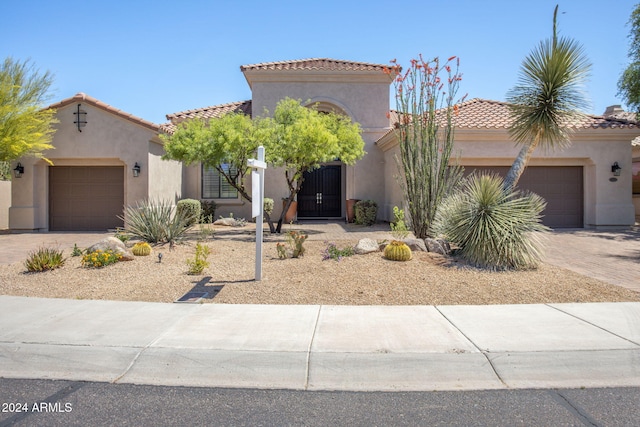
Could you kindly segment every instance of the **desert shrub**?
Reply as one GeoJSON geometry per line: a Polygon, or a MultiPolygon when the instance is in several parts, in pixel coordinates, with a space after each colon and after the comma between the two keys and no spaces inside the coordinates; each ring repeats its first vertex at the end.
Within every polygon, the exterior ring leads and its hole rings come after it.
{"type": "Polygon", "coordinates": [[[184,233],[188,229],[191,218],[184,210],[179,211],[175,208],[175,214],[172,204],[167,201],[157,201],[145,200],[136,204],[136,206],[126,206],[124,210],[124,216],[119,218],[124,220],[126,225],[125,228],[126,232],[141,239],[150,243],[159,243],[164,242],[172,244],[176,242],[184,233]]]}
{"type": "Polygon", "coordinates": [[[65,262],[62,251],[57,249],[42,247],[29,253],[28,258],[25,260],[24,265],[28,272],[41,272],[55,269],[63,266],[65,262]]]}
{"type": "Polygon", "coordinates": [[[187,264],[189,267],[188,274],[192,275],[196,275],[201,273],[205,268],[209,267],[209,263],[207,259],[210,253],[210,247],[201,243],[196,243],[195,256],[193,259],[187,259],[187,264]]]}
{"type": "Polygon", "coordinates": [[[117,228],[114,236],[124,243],[128,243],[126,242],[129,241],[131,236],[123,229],[121,228],[117,228]]]}
{"type": "Polygon", "coordinates": [[[393,211],[394,217],[394,221],[390,225],[394,238],[398,240],[403,240],[409,235],[409,231],[404,220],[405,220],[404,210],[400,209],[396,206],[394,206],[393,211]]]}
{"type": "Polygon", "coordinates": [[[208,224],[214,222],[215,218],[215,213],[217,208],[217,204],[212,200],[200,200],[201,210],[201,217],[200,222],[208,224]]]}
{"type": "Polygon", "coordinates": [[[355,249],[353,246],[349,246],[342,248],[338,248],[335,243],[325,242],[326,246],[325,250],[322,252],[323,256],[323,260],[327,260],[331,259],[339,261],[344,257],[353,256],[355,253],[355,249]]]}
{"type": "Polygon", "coordinates": [[[187,225],[188,226],[195,224],[200,220],[202,211],[201,206],[201,202],[197,200],[191,199],[182,199],[177,202],[176,209],[176,214],[182,215],[189,218],[187,225]]]}
{"type": "Polygon", "coordinates": [[[263,200],[263,209],[266,214],[271,215],[273,211],[274,207],[274,200],[271,198],[266,198],[266,196],[263,200]]]}
{"type": "Polygon", "coordinates": [[[81,262],[84,267],[93,268],[100,268],[109,265],[114,264],[122,259],[122,254],[117,253],[110,249],[104,251],[102,250],[98,250],[85,254],[82,258],[81,262]]]}
{"type": "Polygon", "coordinates": [[[72,250],[71,255],[73,257],[81,256],[83,252],[77,245],[77,244],[74,243],[74,246],[72,250]]]}
{"type": "Polygon", "coordinates": [[[306,248],[304,247],[304,243],[309,236],[301,232],[295,230],[291,230],[285,234],[286,240],[286,244],[282,243],[277,243],[276,248],[280,259],[285,259],[289,257],[298,258],[304,255],[306,248]]]}
{"type": "Polygon", "coordinates": [[[503,179],[496,175],[473,175],[467,179],[460,190],[445,200],[436,217],[434,230],[459,247],[458,253],[463,259],[476,266],[493,270],[520,269],[534,268],[538,265],[542,255],[542,244],[539,233],[549,229],[540,222],[542,212],[546,205],[545,200],[536,194],[503,189],[503,179]]]}
{"type": "Polygon", "coordinates": [[[355,220],[356,224],[368,226],[375,224],[377,215],[378,207],[377,203],[372,200],[360,200],[355,205],[355,220]]]}

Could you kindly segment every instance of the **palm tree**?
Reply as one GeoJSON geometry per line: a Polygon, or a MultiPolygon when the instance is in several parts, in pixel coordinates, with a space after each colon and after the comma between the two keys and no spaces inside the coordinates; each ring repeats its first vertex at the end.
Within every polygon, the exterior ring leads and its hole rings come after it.
{"type": "Polygon", "coordinates": [[[570,145],[570,135],[577,121],[585,116],[579,111],[589,106],[582,88],[590,72],[591,65],[585,55],[582,46],[572,39],[563,37],[558,38],[556,32],[556,22],[558,6],[555,7],[553,21],[553,37],[545,40],[526,57],[522,64],[517,85],[507,93],[512,122],[508,129],[511,137],[519,144],[523,145],[504,181],[504,187],[508,190],[515,188],[534,150],[539,146],[548,149],[563,148],[570,145]]]}

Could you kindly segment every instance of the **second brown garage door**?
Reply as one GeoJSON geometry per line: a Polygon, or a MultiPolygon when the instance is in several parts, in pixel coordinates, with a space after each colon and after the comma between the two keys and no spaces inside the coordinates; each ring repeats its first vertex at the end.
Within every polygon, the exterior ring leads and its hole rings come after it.
{"type": "MultiPolygon", "coordinates": [[[[583,228],[583,170],[582,166],[556,167],[530,167],[526,168],[518,184],[519,188],[537,193],[545,199],[547,203],[542,222],[549,227],[558,228],[583,228]]],[[[499,167],[481,168],[465,167],[465,174],[470,173],[474,170],[485,171],[494,171],[505,177],[510,167],[499,167]]]]}
{"type": "Polygon", "coordinates": [[[124,167],[98,166],[63,166],[57,167],[49,167],[49,227],[51,231],[101,231],[123,226],[123,222],[117,216],[123,214],[124,194],[124,167]]]}

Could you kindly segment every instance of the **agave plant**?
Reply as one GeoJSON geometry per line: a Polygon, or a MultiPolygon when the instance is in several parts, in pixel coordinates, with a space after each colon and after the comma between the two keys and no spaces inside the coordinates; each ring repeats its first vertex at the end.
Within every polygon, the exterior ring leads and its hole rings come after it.
{"type": "Polygon", "coordinates": [[[136,204],[136,206],[126,206],[124,210],[124,217],[119,217],[125,221],[125,231],[130,234],[150,243],[160,243],[164,242],[173,244],[181,237],[183,233],[189,229],[192,218],[191,214],[184,210],[176,210],[170,201],[156,200],[145,200],[136,204]]]}
{"type": "Polygon", "coordinates": [[[540,262],[543,251],[541,233],[550,229],[541,223],[541,213],[546,205],[545,199],[534,193],[522,193],[516,190],[504,189],[503,179],[496,175],[471,175],[466,181],[461,190],[446,199],[438,212],[434,230],[459,247],[459,255],[468,262],[476,266],[493,270],[520,269],[535,268],[540,262]]]}

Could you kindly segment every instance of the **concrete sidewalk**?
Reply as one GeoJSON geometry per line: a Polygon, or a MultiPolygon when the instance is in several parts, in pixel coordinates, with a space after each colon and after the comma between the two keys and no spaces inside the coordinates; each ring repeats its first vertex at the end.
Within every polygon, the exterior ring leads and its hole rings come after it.
{"type": "Polygon", "coordinates": [[[160,385],[302,389],[315,390],[463,390],[486,389],[640,386],[640,303],[563,304],[491,306],[304,306],[179,304],[49,299],[0,296],[0,377],[81,380],[160,385]]]}

